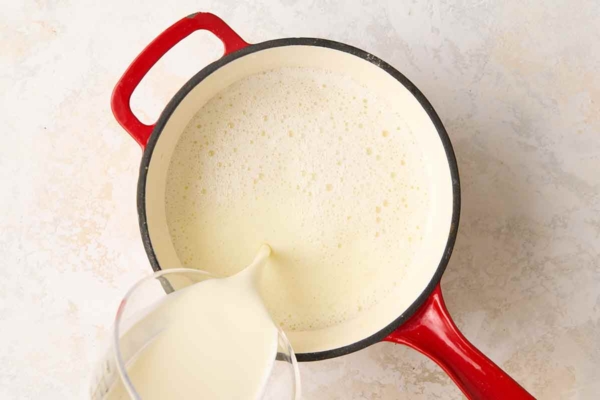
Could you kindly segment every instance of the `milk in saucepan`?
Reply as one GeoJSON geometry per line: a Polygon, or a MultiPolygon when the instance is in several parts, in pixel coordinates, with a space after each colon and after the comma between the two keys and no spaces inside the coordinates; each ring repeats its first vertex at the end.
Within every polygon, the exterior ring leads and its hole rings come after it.
{"type": "Polygon", "coordinates": [[[232,275],[242,268],[261,243],[268,242],[274,251],[260,283],[261,293],[272,316],[285,330],[298,331],[320,329],[348,320],[369,309],[397,285],[420,245],[430,203],[423,155],[405,121],[406,116],[392,109],[389,104],[347,76],[322,70],[303,68],[282,68],[243,78],[218,94],[200,109],[184,131],[172,157],[167,179],[166,216],[174,246],[183,266],[203,269],[220,276],[232,275]]]}

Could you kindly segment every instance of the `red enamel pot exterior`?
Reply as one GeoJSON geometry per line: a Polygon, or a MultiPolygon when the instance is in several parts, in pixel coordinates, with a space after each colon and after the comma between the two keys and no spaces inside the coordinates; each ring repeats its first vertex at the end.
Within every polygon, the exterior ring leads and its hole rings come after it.
{"type": "Polygon", "coordinates": [[[195,31],[204,30],[211,32],[222,41],[225,50],[224,56],[249,45],[222,20],[218,17],[209,13],[197,13],[188,16],[177,22],[166,30],[147,46],[131,64],[117,84],[112,94],[111,105],[114,116],[119,123],[144,149],[154,128],[154,125],[144,125],[133,113],[130,106],[131,96],[143,78],[156,63],[173,47],[195,31]]]}
{"type": "Polygon", "coordinates": [[[457,328],[448,312],[443,299],[439,282],[434,291],[412,317],[383,340],[387,341],[404,344],[422,353],[437,363],[452,379],[468,398],[475,399],[499,400],[504,399],[535,399],[527,391],[467,340],[457,328]]]}
{"type": "MultiPolygon", "coordinates": [[[[459,331],[450,316],[445,306],[440,286],[441,276],[446,266],[455,240],[460,204],[458,199],[456,206],[456,215],[448,243],[447,252],[429,286],[407,311],[402,314],[393,324],[381,330],[380,334],[365,339],[358,344],[329,352],[299,355],[298,359],[302,361],[313,361],[343,355],[382,340],[404,344],[417,350],[436,362],[453,380],[469,399],[534,399],[529,393],[468,341],[459,331]]],[[[182,19],[167,29],[144,49],[126,71],[115,87],[112,97],[111,106],[116,119],[127,132],[145,149],[153,135],[158,136],[162,127],[158,125],[145,125],[136,118],[130,107],[130,99],[133,92],[142,79],[158,60],[185,37],[198,30],[208,30],[222,41],[225,49],[224,56],[249,47],[258,47],[262,45],[249,45],[217,16],[209,13],[196,13],[182,19]]],[[[372,55],[349,46],[320,39],[288,39],[292,41],[340,49],[371,60],[375,59],[389,72],[395,76],[417,97],[443,134],[449,148],[449,162],[455,174],[454,181],[456,195],[459,200],[458,173],[452,149],[442,125],[430,104],[412,83],[397,71],[372,55]]],[[[145,245],[154,269],[160,269],[148,239],[145,216],[140,213],[140,225],[145,245]]],[[[145,151],[140,174],[147,170],[149,154],[145,151]]],[[[138,193],[138,202],[144,202],[144,193],[138,193]]],[[[141,192],[145,185],[140,185],[141,192]]]]}

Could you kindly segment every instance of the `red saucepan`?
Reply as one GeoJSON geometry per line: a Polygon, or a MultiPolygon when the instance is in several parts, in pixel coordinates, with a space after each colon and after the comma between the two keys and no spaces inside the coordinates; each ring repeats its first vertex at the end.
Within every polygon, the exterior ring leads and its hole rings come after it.
{"type": "Polygon", "coordinates": [[[305,335],[303,343],[313,343],[296,348],[298,361],[316,361],[348,354],[383,340],[407,345],[430,357],[449,375],[469,399],[529,399],[534,398],[514,380],[472,345],[458,330],[445,307],[439,283],[450,257],[457,233],[460,208],[460,192],[458,171],[451,143],[441,122],[431,105],[420,91],[402,74],[383,61],[365,51],[340,43],[316,38],[287,38],[249,45],[218,17],[207,13],[197,13],[184,18],[170,27],[149,44],[133,62],[116,86],[112,98],[112,110],[118,122],[143,148],[138,187],[138,211],[142,238],[153,269],[160,270],[161,266],[176,267],[181,265],[170,239],[165,213],[165,182],[172,153],[183,130],[199,108],[217,93],[244,77],[275,68],[294,66],[331,69],[348,75],[385,97],[392,103],[399,101],[404,112],[410,116],[410,124],[426,150],[429,172],[434,182],[432,228],[424,241],[425,250],[421,256],[419,268],[404,277],[403,297],[395,301],[389,298],[365,316],[322,332],[318,330],[301,333],[289,333],[293,344],[295,335],[305,335]],[[225,50],[223,57],[200,71],[181,88],[169,103],[155,125],[144,125],[132,112],[130,106],[131,95],[144,76],[160,58],[185,37],[198,30],[210,31],[223,42],[225,50]],[[342,335],[335,335],[336,330],[346,332],[342,335]]]}

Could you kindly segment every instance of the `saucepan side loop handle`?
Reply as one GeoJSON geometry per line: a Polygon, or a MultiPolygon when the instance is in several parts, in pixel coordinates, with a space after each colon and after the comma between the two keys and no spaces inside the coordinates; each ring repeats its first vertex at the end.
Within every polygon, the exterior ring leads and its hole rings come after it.
{"type": "Polygon", "coordinates": [[[183,18],[168,28],[147,46],[130,65],[116,85],[112,94],[111,105],[114,116],[122,127],[144,148],[155,125],[144,125],[133,113],[130,106],[131,95],[147,73],[171,48],[195,31],[206,30],[213,34],[223,42],[225,55],[249,45],[222,20],[214,14],[206,13],[196,13],[183,18]]]}
{"type": "Polygon", "coordinates": [[[470,343],[457,328],[449,314],[443,299],[439,283],[432,294],[413,316],[385,339],[387,341],[404,344],[415,349],[427,356],[434,361],[446,372],[469,399],[478,400],[529,400],[535,398],[505,372],[470,343]]]}

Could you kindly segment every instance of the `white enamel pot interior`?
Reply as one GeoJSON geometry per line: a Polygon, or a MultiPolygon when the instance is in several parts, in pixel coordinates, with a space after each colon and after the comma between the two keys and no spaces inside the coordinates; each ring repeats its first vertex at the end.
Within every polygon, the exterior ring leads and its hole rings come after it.
{"type": "Polygon", "coordinates": [[[330,47],[333,43],[321,41],[307,45],[296,39],[294,44],[285,40],[263,44],[265,48],[244,56],[234,57],[221,65],[213,65],[194,78],[196,82],[189,92],[170,104],[167,109],[168,117],[159,121],[156,130],[162,125],[162,130],[153,132],[144,157],[148,168],[140,183],[140,213],[147,227],[147,243],[151,249],[154,267],[175,268],[183,267],[170,238],[165,211],[165,189],[168,169],[174,149],[183,130],[202,105],[232,83],[249,75],[281,67],[298,66],[328,69],[352,76],[357,81],[368,86],[378,95],[411,116],[408,122],[413,132],[420,132],[416,136],[425,152],[430,177],[429,188],[433,205],[422,248],[410,265],[407,274],[394,292],[368,312],[361,313],[359,317],[325,329],[299,332],[291,331],[287,333],[298,354],[325,352],[347,347],[374,335],[392,323],[412,305],[431,283],[446,253],[453,220],[454,199],[452,174],[449,166],[446,147],[429,115],[411,91],[381,67],[351,53],[330,47]],[[329,45],[324,47],[317,44],[329,45]]]}

